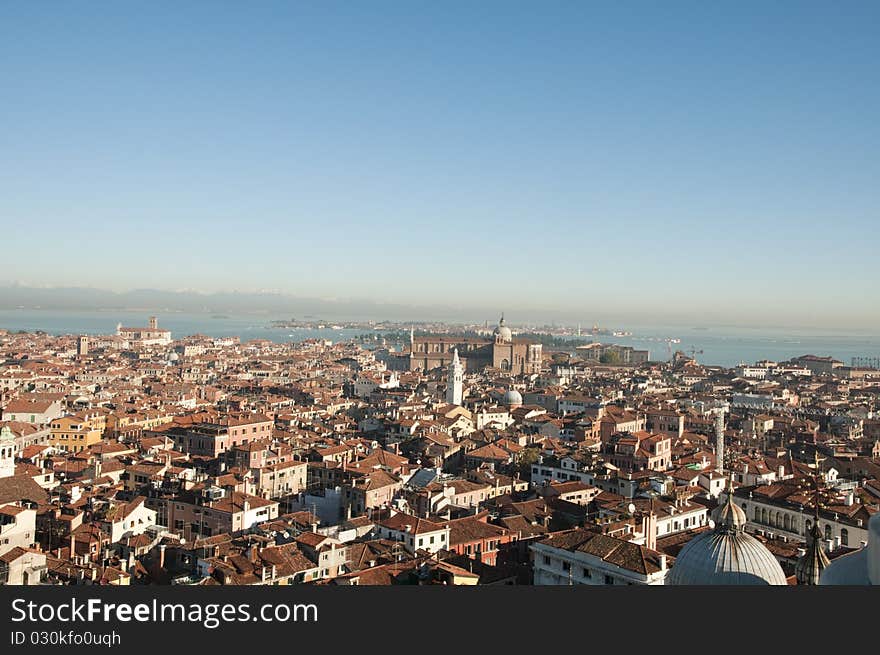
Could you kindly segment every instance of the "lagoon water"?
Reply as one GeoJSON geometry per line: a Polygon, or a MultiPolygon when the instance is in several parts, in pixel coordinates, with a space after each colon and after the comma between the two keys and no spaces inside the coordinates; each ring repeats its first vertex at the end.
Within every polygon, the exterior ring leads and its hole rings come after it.
{"type": "MultiPolygon", "coordinates": [[[[664,339],[677,338],[681,343],[671,344],[672,350],[695,351],[698,361],[710,365],[733,366],[741,362],[752,363],[760,359],[783,360],[805,354],[832,356],[849,365],[852,357],[880,357],[880,330],[873,331],[783,328],[716,327],[700,328],[677,326],[645,326],[625,326],[633,335],[628,337],[598,336],[597,340],[648,349],[653,360],[669,359],[669,350],[664,339]]],[[[280,342],[319,338],[341,341],[366,333],[366,329],[332,329],[312,330],[269,327],[271,322],[286,317],[264,314],[215,317],[205,313],[158,313],[159,325],[172,331],[172,337],[177,338],[198,333],[214,337],[237,336],[243,340],[262,339],[280,342]]],[[[120,321],[127,326],[146,325],[148,317],[146,312],[32,310],[0,310],[0,328],[10,330],[44,331],[50,334],[112,334],[120,321]]]]}

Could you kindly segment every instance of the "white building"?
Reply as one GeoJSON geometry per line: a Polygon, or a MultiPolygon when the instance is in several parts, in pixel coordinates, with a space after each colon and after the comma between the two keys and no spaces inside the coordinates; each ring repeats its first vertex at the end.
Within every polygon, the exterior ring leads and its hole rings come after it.
{"type": "Polygon", "coordinates": [[[446,525],[435,523],[403,512],[399,512],[386,519],[378,522],[376,531],[379,537],[400,542],[409,553],[414,553],[420,549],[430,553],[448,549],[450,542],[450,528],[446,525]]]}
{"type": "Polygon", "coordinates": [[[16,446],[14,438],[11,431],[7,425],[0,429],[0,478],[12,477],[15,473],[15,456],[16,446]]]}
{"type": "Polygon", "coordinates": [[[663,585],[668,571],[665,555],[635,543],[580,528],[554,535],[531,545],[535,585],[663,585]]]}
{"type": "Polygon", "coordinates": [[[150,317],[148,327],[124,327],[121,323],[117,326],[116,335],[125,339],[131,344],[143,346],[152,345],[169,345],[172,341],[170,330],[162,329],[158,328],[158,323],[156,317],[150,317]]]}
{"type": "Polygon", "coordinates": [[[446,396],[447,403],[461,406],[463,397],[463,367],[459,359],[457,347],[453,352],[453,358],[449,365],[446,396]]]}
{"type": "Polygon", "coordinates": [[[15,504],[8,504],[0,507],[0,556],[17,547],[26,548],[31,548],[35,546],[36,522],[36,510],[22,507],[15,504]]]}
{"type": "Polygon", "coordinates": [[[147,507],[144,503],[146,499],[141,496],[127,503],[117,503],[113,504],[100,513],[95,522],[109,535],[112,542],[118,542],[126,537],[139,535],[145,533],[147,529],[156,525],[157,512],[147,507]]]}

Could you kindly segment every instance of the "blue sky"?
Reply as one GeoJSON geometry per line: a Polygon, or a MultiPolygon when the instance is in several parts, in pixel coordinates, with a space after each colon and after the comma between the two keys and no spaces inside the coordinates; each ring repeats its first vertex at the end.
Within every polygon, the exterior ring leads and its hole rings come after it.
{"type": "Polygon", "coordinates": [[[507,313],[583,305],[587,316],[642,312],[647,316],[697,315],[809,323],[828,315],[865,326],[877,322],[880,154],[880,2],[624,2],[3,3],[0,7],[0,219],[3,229],[3,279],[35,284],[126,288],[276,290],[307,296],[510,308],[507,313]]]}

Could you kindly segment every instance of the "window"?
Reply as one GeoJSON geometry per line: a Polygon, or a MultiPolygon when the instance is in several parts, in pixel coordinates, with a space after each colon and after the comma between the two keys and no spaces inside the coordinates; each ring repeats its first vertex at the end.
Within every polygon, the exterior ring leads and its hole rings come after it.
{"type": "Polygon", "coordinates": [[[605,575],[604,580],[606,585],[613,585],[614,583],[614,579],[613,577],[609,575],[605,575]]]}
{"type": "Polygon", "coordinates": [[[545,565],[549,566],[551,563],[551,559],[549,556],[545,555],[543,557],[543,561],[545,565]]]}
{"type": "Polygon", "coordinates": [[[848,546],[848,531],[846,528],[842,528],[844,529],[841,529],[841,544],[844,546],[848,546]]]}
{"type": "Polygon", "coordinates": [[[825,539],[827,540],[832,538],[832,529],[830,524],[826,524],[824,532],[825,539]]]}
{"type": "Polygon", "coordinates": [[[582,568],[582,577],[587,578],[592,578],[592,574],[590,570],[586,568],[582,568]]]}

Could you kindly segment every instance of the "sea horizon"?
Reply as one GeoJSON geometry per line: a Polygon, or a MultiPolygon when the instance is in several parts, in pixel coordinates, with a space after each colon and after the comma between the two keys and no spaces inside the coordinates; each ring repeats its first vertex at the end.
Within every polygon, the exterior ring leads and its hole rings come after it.
{"type": "MultiPolygon", "coordinates": [[[[649,350],[652,361],[666,361],[676,349],[695,356],[700,363],[712,366],[733,367],[742,363],[750,364],[764,359],[782,361],[803,355],[831,356],[849,365],[854,357],[880,357],[880,335],[856,328],[845,331],[826,328],[710,325],[694,326],[619,322],[602,328],[630,332],[628,336],[597,335],[594,340],[649,350]]],[[[316,338],[346,341],[364,334],[364,328],[312,329],[273,327],[272,322],[293,319],[273,311],[224,313],[214,312],[97,309],[73,310],[24,308],[20,309],[0,309],[0,329],[11,331],[41,331],[51,335],[114,334],[118,322],[127,325],[146,325],[149,315],[156,315],[161,326],[171,330],[173,339],[199,334],[217,338],[238,336],[243,340],[264,339],[279,343],[316,338]]],[[[323,319],[333,322],[404,322],[399,320],[318,315],[295,318],[312,320],[323,319]]],[[[581,338],[589,338],[589,326],[583,324],[581,338]]],[[[465,325],[465,321],[442,321],[448,325],[465,325]]],[[[573,324],[555,323],[559,328],[573,324]]],[[[512,321],[507,324],[515,329],[517,325],[512,321]]]]}

